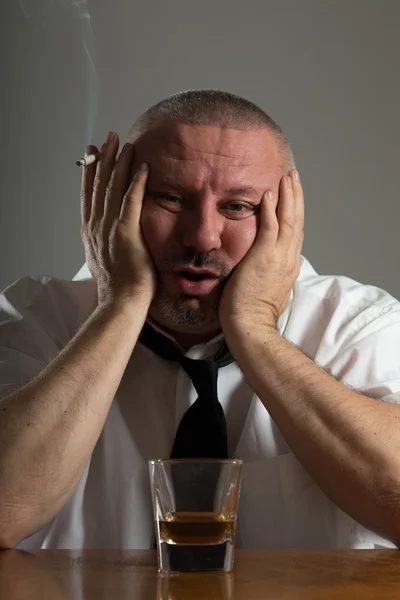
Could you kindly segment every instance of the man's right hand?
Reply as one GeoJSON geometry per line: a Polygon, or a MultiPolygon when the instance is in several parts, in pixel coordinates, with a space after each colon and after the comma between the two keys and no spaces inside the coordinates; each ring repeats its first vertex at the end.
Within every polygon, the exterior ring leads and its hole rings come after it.
{"type": "Polygon", "coordinates": [[[156,292],[156,276],[153,262],[144,241],[140,225],[140,217],[148,174],[148,166],[144,164],[140,166],[131,183],[130,179],[134,152],[134,145],[126,143],[117,159],[119,143],[117,134],[110,132],[105,143],[100,151],[94,146],[88,147],[88,153],[99,153],[98,161],[84,168],[81,192],[82,238],[85,249],[86,260],[90,271],[97,283],[99,306],[109,304],[121,299],[150,304],[156,292]]]}
{"type": "MultiPolygon", "coordinates": [[[[133,146],[125,145],[117,160],[118,136],[112,136],[99,153],[98,163],[84,168],[82,191],[82,233],[88,266],[97,283],[99,305],[77,331],[70,330],[71,339],[57,355],[32,379],[2,399],[0,426],[0,548],[11,548],[37,531],[58,513],[75,491],[93,452],[145,321],[156,287],[156,277],[153,262],[142,238],[140,218],[147,177],[146,171],[137,171],[134,181],[130,183],[134,154],[133,146]]],[[[60,340],[57,327],[65,333],[65,321],[61,314],[59,322],[51,317],[56,343],[60,340]]],[[[42,302],[48,299],[50,311],[54,309],[54,300],[50,294],[43,294],[42,302]]],[[[40,334],[37,349],[37,361],[42,361],[40,334]]],[[[78,315],[79,299],[77,295],[72,313],[78,315]]],[[[43,336],[47,340],[46,319],[43,315],[43,336]]],[[[66,311],[72,301],[68,292],[65,297],[66,311]]],[[[89,153],[98,153],[97,148],[91,146],[89,153]]],[[[62,289],[61,282],[55,282],[55,289],[62,289]]],[[[34,315],[36,304],[31,307],[34,315]]]]}

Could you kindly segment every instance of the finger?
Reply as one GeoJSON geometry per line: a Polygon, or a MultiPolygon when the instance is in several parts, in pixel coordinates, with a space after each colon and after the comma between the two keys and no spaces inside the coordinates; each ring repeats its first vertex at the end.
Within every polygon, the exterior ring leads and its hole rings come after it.
{"type": "Polygon", "coordinates": [[[104,219],[113,221],[119,218],[122,203],[124,196],[128,189],[132,178],[131,175],[131,171],[134,155],[134,145],[130,143],[126,143],[123,147],[115,165],[112,175],[106,190],[104,209],[104,219]]]}
{"type": "Polygon", "coordinates": [[[293,239],[296,223],[295,219],[294,198],[294,194],[292,177],[290,175],[282,177],[280,184],[280,189],[279,200],[277,208],[277,217],[279,226],[279,230],[277,243],[289,247],[293,239]]]}
{"type": "Polygon", "coordinates": [[[129,227],[135,224],[139,224],[141,212],[149,170],[147,163],[142,163],[136,173],[123,200],[120,215],[120,221],[124,223],[129,227]]]}
{"type": "Polygon", "coordinates": [[[272,193],[269,189],[262,197],[260,205],[260,224],[259,229],[255,243],[260,244],[264,247],[275,247],[279,229],[278,221],[272,196],[272,193]]]}
{"type": "Polygon", "coordinates": [[[304,229],[300,234],[298,242],[297,253],[300,260],[300,256],[302,252],[302,250],[304,239],[304,229]]]}
{"type": "Polygon", "coordinates": [[[96,221],[102,218],[104,211],[104,206],[106,190],[110,180],[115,164],[116,156],[118,151],[119,141],[117,134],[109,132],[107,139],[100,152],[93,185],[91,219],[96,221]]]}
{"type": "Polygon", "coordinates": [[[300,270],[300,259],[304,237],[304,197],[299,175],[298,170],[292,170],[290,174],[292,178],[292,183],[294,199],[294,212],[295,224],[291,244],[287,250],[287,254],[290,263],[296,267],[296,271],[297,277],[300,270]]]}
{"type": "MultiPolygon", "coordinates": [[[[81,219],[82,225],[90,219],[93,190],[93,186],[96,170],[96,162],[87,166],[82,169],[81,198],[81,219]]],[[[86,150],[86,155],[99,153],[97,147],[93,145],[89,145],[86,150]]]]}
{"type": "Polygon", "coordinates": [[[291,173],[294,198],[294,208],[295,226],[293,234],[291,251],[292,249],[294,260],[299,261],[301,253],[304,237],[304,196],[299,174],[297,170],[292,170],[291,173]]]}
{"type": "Polygon", "coordinates": [[[297,236],[296,251],[298,256],[302,255],[301,254],[304,238],[304,223],[305,219],[304,214],[304,195],[302,186],[299,174],[297,170],[294,173],[295,212],[296,225],[297,231],[296,238],[297,236]]]}
{"type": "Polygon", "coordinates": [[[301,231],[304,229],[304,195],[303,190],[298,170],[292,171],[293,175],[292,181],[293,179],[294,201],[294,207],[296,224],[301,231]]]}

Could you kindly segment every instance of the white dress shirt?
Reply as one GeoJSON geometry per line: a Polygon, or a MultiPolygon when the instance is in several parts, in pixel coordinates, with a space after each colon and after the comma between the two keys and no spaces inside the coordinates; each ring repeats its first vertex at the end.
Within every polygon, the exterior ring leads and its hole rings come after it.
{"type": "MultiPolygon", "coordinates": [[[[145,549],[151,547],[153,539],[152,505],[149,486],[148,459],[168,458],[180,418],[197,397],[190,379],[178,364],[165,361],[138,342],[133,352],[90,460],[73,495],[55,517],[35,534],[18,545],[21,549],[44,548],[110,548],[145,549]]],[[[359,525],[331,502],[304,469],[290,449],[264,406],[254,393],[236,363],[219,369],[218,394],[226,415],[230,456],[244,460],[236,543],[240,548],[367,548],[395,546],[359,525]]],[[[383,290],[340,276],[319,276],[302,256],[300,274],[294,286],[288,307],[278,320],[279,333],[346,385],[378,400],[397,403],[400,393],[400,303],[383,290]]],[[[73,282],[46,276],[25,277],[7,288],[0,297],[0,393],[3,397],[35,376],[57,355],[88,317],[96,303],[96,286],[85,266],[73,282]]],[[[194,346],[185,354],[193,359],[214,355],[221,343],[221,335],[208,343],[194,346]]]]}

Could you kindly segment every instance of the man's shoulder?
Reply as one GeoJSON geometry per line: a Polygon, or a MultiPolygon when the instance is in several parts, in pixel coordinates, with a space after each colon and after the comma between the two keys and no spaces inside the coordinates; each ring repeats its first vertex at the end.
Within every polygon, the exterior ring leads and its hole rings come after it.
{"type": "Polygon", "coordinates": [[[92,281],[70,281],[47,275],[34,275],[21,278],[0,293],[0,397],[19,387],[33,377],[61,351],[92,312],[95,289],[92,281]]]}
{"type": "Polygon", "coordinates": [[[321,344],[336,352],[347,344],[362,340],[377,340],[377,336],[381,339],[392,337],[400,338],[400,302],[387,292],[376,286],[364,284],[349,277],[338,275],[319,275],[302,256],[301,272],[294,286],[292,301],[287,310],[287,316],[282,328],[284,335],[302,348],[308,348],[308,355],[313,356],[321,344]]]}
{"type": "Polygon", "coordinates": [[[369,307],[386,306],[391,306],[400,310],[400,302],[389,293],[383,289],[374,285],[366,284],[358,281],[350,277],[341,275],[326,275],[318,274],[307,260],[302,256],[301,271],[294,288],[294,295],[298,301],[313,302],[327,308],[330,306],[334,309],[347,306],[363,311],[369,307]]]}
{"type": "Polygon", "coordinates": [[[17,320],[26,317],[28,314],[35,317],[44,323],[51,322],[56,319],[66,322],[70,321],[75,323],[92,312],[96,302],[96,286],[92,278],[78,281],[62,279],[51,275],[37,274],[20,278],[1,292],[0,297],[0,321],[8,321],[12,318],[17,320]]]}
{"type": "Polygon", "coordinates": [[[346,276],[334,275],[318,275],[305,259],[302,264],[302,272],[295,286],[290,312],[283,334],[310,358],[336,378],[352,388],[377,398],[385,398],[398,391],[398,357],[400,350],[400,302],[387,292],[379,287],[365,284],[346,276]]]}

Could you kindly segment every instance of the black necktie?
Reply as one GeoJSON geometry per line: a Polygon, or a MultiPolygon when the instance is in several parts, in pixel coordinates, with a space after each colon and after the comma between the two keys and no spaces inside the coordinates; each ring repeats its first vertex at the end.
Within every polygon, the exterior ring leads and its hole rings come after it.
{"type": "Polygon", "coordinates": [[[178,362],[190,378],[198,394],[198,398],[186,412],[181,419],[175,438],[170,458],[228,458],[227,435],[226,422],[224,412],[217,395],[217,386],[218,368],[228,365],[234,360],[225,342],[213,358],[197,360],[186,357],[174,343],[164,336],[156,331],[146,322],[140,336],[141,343],[166,360],[178,362]]]}

